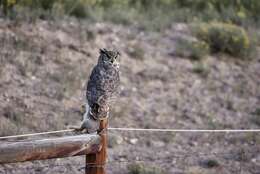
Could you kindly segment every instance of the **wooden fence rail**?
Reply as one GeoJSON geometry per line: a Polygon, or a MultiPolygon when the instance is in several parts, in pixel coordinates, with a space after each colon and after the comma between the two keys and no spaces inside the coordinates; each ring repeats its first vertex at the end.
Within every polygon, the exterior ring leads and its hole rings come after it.
{"type": "Polygon", "coordinates": [[[102,120],[100,123],[100,127],[99,134],[85,134],[73,136],[69,136],[36,140],[31,140],[19,142],[8,142],[0,144],[0,164],[12,163],[28,161],[49,159],[54,158],[60,158],[76,156],[82,155],[86,155],[86,167],[85,174],[105,174],[105,167],[107,152],[106,153],[107,141],[107,135],[106,131],[107,125],[107,120],[102,120]]]}

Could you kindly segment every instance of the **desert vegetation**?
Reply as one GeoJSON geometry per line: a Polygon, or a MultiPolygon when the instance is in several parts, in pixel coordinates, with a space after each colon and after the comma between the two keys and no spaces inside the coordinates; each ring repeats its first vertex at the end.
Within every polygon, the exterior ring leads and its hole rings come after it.
{"type": "Polygon", "coordinates": [[[71,0],[62,1],[56,0],[48,0],[44,1],[38,0],[35,1],[31,0],[2,0],[3,7],[3,11],[7,14],[14,17],[15,16],[20,15],[21,9],[29,9],[32,16],[39,17],[52,17],[57,16],[64,17],[64,15],[74,16],[79,18],[83,18],[94,21],[110,21],[122,24],[138,24],[147,29],[159,29],[171,25],[173,21],[176,22],[196,22],[201,21],[206,22],[217,21],[245,26],[258,26],[259,22],[259,13],[260,3],[256,0],[226,0],[222,1],[214,0],[205,1],[201,0],[194,1],[188,0],[129,0],[122,1],[118,0],[79,0],[75,1],[71,0]]]}

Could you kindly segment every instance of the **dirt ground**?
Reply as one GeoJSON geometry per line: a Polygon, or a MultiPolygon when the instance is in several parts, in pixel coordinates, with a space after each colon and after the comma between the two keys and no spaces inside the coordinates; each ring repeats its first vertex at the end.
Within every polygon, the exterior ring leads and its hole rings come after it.
{"type": "MultiPolygon", "coordinates": [[[[84,101],[84,87],[92,67],[97,63],[99,48],[115,48],[121,52],[120,65],[121,80],[120,93],[113,105],[109,120],[110,127],[161,128],[186,129],[256,129],[260,127],[260,54],[250,61],[240,60],[223,55],[210,55],[202,62],[207,68],[206,75],[194,71],[198,62],[175,55],[176,41],[179,37],[191,37],[187,25],[178,23],[172,24],[171,28],[159,33],[148,32],[137,28],[105,23],[89,23],[72,19],[68,19],[60,21],[38,21],[34,23],[20,22],[13,22],[0,19],[0,136],[65,129],[70,125],[80,124],[81,118],[79,111],[80,106],[84,101]]],[[[133,132],[109,131],[109,154],[107,168],[108,173],[118,174],[129,173],[129,164],[140,163],[151,168],[160,168],[161,172],[154,169],[154,173],[185,174],[240,174],[260,174],[260,133],[187,133],[133,132]]],[[[2,165],[0,169],[1,174],[17,173],[21,174],[76,173],[84,173],[84,157],[74,157],[70,158],[2,165]]]]}

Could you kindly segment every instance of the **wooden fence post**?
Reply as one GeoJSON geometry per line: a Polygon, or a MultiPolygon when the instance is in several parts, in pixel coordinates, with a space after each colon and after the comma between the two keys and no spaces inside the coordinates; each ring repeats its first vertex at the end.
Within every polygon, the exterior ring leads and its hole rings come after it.
{"type": "Polygon", "coordinates": [[[86,162],[85,173],[88,174],[105,174],[105,167],[107,156],[107,130],[108,120],[106,119],[100,121],[100,125],[99,130],[100,128],[99,134],[101,138],[101,144],[102,148],[101,149],[98,153],[86,155],[86,162]]]}

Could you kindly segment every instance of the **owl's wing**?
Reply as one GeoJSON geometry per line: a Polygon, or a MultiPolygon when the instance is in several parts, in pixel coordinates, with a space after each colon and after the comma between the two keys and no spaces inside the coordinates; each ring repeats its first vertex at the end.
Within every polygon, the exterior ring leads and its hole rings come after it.
{"type": "Polygon", "coordinates": [[[95,103],[96,103],[99,97],[101,92],[100,88],[101,88],[100,84],[101,84],[102,79],[100,71],[100,68],[97,64],[93,69],[90,76],[88,81],[87,84],[86,96],[89,106],[91,106],[95,103]]]}
{"type": "Polygon", "coordinates": [[[104,67],[97,65],[93,70],[90,76],[90,78],[87,87],[87,99],[90,106],[91,106],[95,103],[97,103],[101,105],[105,105],[109,103],[111,99],[115,94],[116,93],[120,83],[119,72],[118,68],[115,68],[111,66],[109,67],[104,67]]]}

